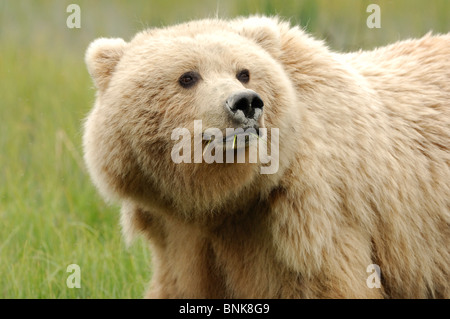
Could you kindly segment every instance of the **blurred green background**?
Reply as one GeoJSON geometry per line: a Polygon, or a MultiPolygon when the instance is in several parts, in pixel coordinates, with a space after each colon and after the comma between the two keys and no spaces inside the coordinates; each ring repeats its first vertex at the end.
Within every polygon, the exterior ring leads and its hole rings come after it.
{"type": "Polygon", "coordinates": [[[138,31],[147,27],[158,27],[192,19],[217,16],[223,18],[252,14],[278,15],[302,26],[316,37],[325,39],[332,49],[343,51],[372,48],[405,38],[422,36],[429,31],[444,33],[450,32],[450,0],[391,0],[387,1],[327,0],[271,1],[267,0],[213,1],[80,1],[55,1],[0,0],[0,298],[140,298],[151,275],[151,255],[144,241],[139,240],[130,248],[126,249],[120,234],[118,206],[104,204],[89,180],[82,159],[81,139],[83,119],[93,104],[95,93],[84,64],[84,52],[90,41],[98,37],[122,37],[128,41],[138,31]],[[70,29],[66,26],[67,6],[73,2],[81,7],[81,29],[70,29]],[[381,9],[381,29],[370,29],[366,27],[367,5],[377,3],[381,9]],[[81,269],[81,288],[69,289],[66,285],[68,264],[78,264],[81,269]]]}

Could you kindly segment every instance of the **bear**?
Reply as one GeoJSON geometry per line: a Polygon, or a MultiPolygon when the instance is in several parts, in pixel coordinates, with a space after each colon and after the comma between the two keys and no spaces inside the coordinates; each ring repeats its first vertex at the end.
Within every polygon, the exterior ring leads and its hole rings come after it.
{"type": "Polygon", "coordinates": [[[419,39],[408,39],[369,51],[342,53],[331,50],[325,43],[279,17],[251,16],[231,19],[204,19],[141,31],[129,42],[116,38],[101,38],[93,41],[86,50],[85,61],[96,89],[96,100],[84,123],[83,142],[84,158],[91,179],[106,202],[120,203],[122,231],[128,243],[138,234],[147,238],[152,254],[152,278],[144,297],[154,298],[450,298],[450,34],[436,35],[429,33],[419,39]],[[240,149],[246,151],[244,162],[194,160],[195,143],[203,153],[212,140],[215,154],[230,154],[232,161],[240,149]],[[253,129],[254,139],[247,135],[239,147],[229,144],[225,129],[253,129]],[[267,151],[251,162],[248,155],[260,146],[267,151]],[[206,130],[213,127],[226,137],[207,138],[206,130]],[[277,162],[270,173],[261,173],[270,159],[277,162]],[[173,159],[177,152],[183,153],[181,162],[173,159]]]}

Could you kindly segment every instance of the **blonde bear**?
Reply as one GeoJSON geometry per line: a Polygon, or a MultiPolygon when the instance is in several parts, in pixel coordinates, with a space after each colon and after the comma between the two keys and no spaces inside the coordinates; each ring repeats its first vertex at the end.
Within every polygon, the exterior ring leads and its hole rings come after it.
{"type": "Polygon", "coordinates": [[[403,41],[374,50],[344,54],[331,51],[324,43],[313,38],[300,29],[276,18],[250,17],[231,20],[208,19],[140,32],[129,42],[119,39],[96,39],[86,52],[86,63],[97,90],[96,102],[85,123],[83,140],[86,164],[93,182],[106,200],[120,202],[123,232],[128,242],[138,233],[148,238],[152,252],[153,275],[145,297],[152,298],[450,298],[450,35],[427,35],[420,39],[403,41]],[[235,159],[238,149],[246,152],[244,161],[196,161],[194,148],[206,153],[212,139],[216,142],[215,155],[228,153],[235,159]],[[254,129],[240,145],[225,130],[229,129],[254,129]],[[247,155],[265,145],[268,158],[258,153],[254,162],[247,155]],[[208,140],[206,132],[210,127],[225,135],[208,140]],[[270,173],[262,173],[269,157],[276,166],[270,173]],[[200,133],[195,135],[196,122],[201,121],[200,133]],[[183,160],[174,161],[178,151],[183,160]]]}

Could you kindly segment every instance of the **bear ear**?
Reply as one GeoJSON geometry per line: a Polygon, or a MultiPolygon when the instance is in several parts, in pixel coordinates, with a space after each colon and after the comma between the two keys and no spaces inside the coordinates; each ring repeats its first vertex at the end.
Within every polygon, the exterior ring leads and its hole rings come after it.
{"type": "Polygon", "coordinates": [[[91,75],[95,85],[100,92],[106,89],[116,66],[123,54],[126,44],[125,40],[118,38],[100,38],[93,41],[89,46],[86,52],[85,59],[89,74],[91,75]]]}
{"type": "Polygon", "coordinates": [[[237,20],[238,32],[239,34],[251,39],[272,55],[274,58],[278,58],[281,54],[281,27],[282,27],[277,18],[261,17],[257,16],[253,16],[253,17],[237,20]]]}

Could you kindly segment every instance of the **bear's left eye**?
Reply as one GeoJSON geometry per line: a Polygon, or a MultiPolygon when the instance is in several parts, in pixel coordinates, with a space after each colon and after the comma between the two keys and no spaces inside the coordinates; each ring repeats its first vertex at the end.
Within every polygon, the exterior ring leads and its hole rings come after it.
{"type": "Polygon", "coordinates": [[[197,72],[189,71],[191,72],[187,72],[182,75],[181,76],[178,81],[180,85],[184,88],[189,88],[195,85],[201,78],[201,77],[197,72]]]}
{"type": "Polygon", "coordinates": [[[245,69],[243,69],[237,73],[236,77],[240,82],[244,83],[248,83],[250,79],[250,74],[249,70],[245,69]]]}

